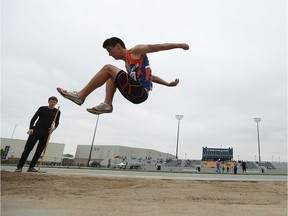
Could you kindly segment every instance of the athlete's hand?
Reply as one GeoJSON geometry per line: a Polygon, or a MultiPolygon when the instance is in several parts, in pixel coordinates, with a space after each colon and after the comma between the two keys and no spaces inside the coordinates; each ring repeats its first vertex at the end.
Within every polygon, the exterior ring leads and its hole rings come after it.
{"type": "Polygon", "coordinates": [[[50,129],[49,127],[49,134],[52,134],[55,129],[55,127],[51,127],[50,129]]]}
{"type": "Polygon", "coordinates": [[[167,85],[170,87],[174,87],[178,85],[179,81],[179,79],[174,79],[176,80],[171,82],[167,85]]]}
{"type": "Polygon", "coordinates": [[[29,129],[27,132],[28,135],[32,135],[33,133],[33,129],[29,129]]]}
{"type": "Polygon", "coordinates": [[[182,47],[184,50],[189,50],[189,45],[185,43],[184,44],[183,42],[182,47]]]}

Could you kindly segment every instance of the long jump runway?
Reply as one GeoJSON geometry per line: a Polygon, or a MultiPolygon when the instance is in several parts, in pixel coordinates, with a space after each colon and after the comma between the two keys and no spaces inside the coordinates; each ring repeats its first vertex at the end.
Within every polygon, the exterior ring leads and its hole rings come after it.
{"type": "MultiPolygon", "coordinates": [[[[155,179],[180,180],[203,181],[229,181],[252,182],[287,182],[287,175],[258,174],[241,174],[243,173],[235,174],[212,174],[190,173],[182,173],[164,172],[158,171],[160,172],[137,171],[113,170],[108,170],[80,168],[47,168],[43,167],[40,171],[44,173],[59,173],[68,174],[98,176],[118,178],[138,178],[155,179]]],[[[13,166],[1,166],[1,171],[5,170],[8,171],[14,171],[16,168],[13,166]]],[[[27,168],[23,167],[23,172],[27,172],[27,168]]]]}

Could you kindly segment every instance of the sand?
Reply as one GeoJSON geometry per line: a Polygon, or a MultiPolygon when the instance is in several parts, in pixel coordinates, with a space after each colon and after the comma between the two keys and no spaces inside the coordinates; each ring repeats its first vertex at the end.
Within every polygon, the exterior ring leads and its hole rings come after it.
{"type": "Polygon", "coordinates": [[[192,215],[207,216],[205,215],[228,216],[287,216],[287,182],[234,182],[212,181],[171,180],[159,179],[142,179],[101,177],[82,174],[44,173],[18,173],[6,171],[1,171],[1,177],[2,180],[1,209],[2,216],[16,216],[20,215],[61,216],[112,216],[116,215],[127,216],[188,216],[192,215]]]}

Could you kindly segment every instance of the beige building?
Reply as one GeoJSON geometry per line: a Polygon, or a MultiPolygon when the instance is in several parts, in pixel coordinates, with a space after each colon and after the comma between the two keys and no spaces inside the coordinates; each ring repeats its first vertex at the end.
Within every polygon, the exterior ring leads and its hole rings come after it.
{"type": "MultiPolygon", "coordinates": [[[[95,162],[102,166],[106,167],[108,164],[113,167],[122,162],[124,158],[133,159],[147,159],[156,161],[158,160],[175,159],[175,155],[158,151],[151,149],[138,148],[122,146],[114,145],[94,145],[91,152],[90,163],[95,162]]],[[[13,139],[7,138],[1,138],[1,149],[5,150],[2,159],[6,159],[10,161],[18,161],[20,158],[26,144],[26,140],[13,139]]],[[[44,163],[49,162],[58,163],[62,163],[65,144],[49,142],[43,162],[44,163]]],[[[75,157],[73,161],[69,161],[69,164],[76,166],[82,165],[86,166],[90,155],[91,145],[78,145],[76,150],[75,157]]],[[[32,151],[31,151],[27,161],[31,161],[36,149],[37,143],[32,151]]]]}
{"type": "MultiPolygon", "coordinates": [[[[22,140],[5,138],[1,138],[1,147],[4,151],[4,155],[3,155],[2,159],[7,159],[15,161],[18,161],[20,158],[24,149],[26,142],[26,140],[22,140]]],[[[64,151],[65,145],[66,144],[49,142],[43,162],[50,162],[61,163],[62,161],[62,156],[64,151]]],[[[37,143],[36,143],[27,160],[27,161],[31,161],[36,149],[37,145],[37,143]]]]}
{"type": "MultiPolygon", "coordinates": [[[[109,164],[114,165],[121,162],[124,158],[144,158],[142,159],[148,158],[156,160],[160,159],[164,160],[169,159],[175,159],[175,156],[168,153],[164,153],[156,150],[139,148],[130,147],[113,145],[96,145],[92,147],[90,162],[94,161],[99,162],[102,166],[106,166],[109,164]]],[[[82,164],[82,165],[86,166],[88,161],[89,155],[90,155],[91,145],[78,145],[75,156],[74,165],[78,165],[82,164]]]]}

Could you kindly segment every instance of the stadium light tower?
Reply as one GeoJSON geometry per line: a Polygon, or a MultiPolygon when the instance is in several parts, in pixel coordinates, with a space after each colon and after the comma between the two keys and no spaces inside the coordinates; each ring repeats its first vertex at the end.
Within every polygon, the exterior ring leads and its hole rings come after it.
{"type": "Polygon", "coordinates": [[[177,115],[175,116],[178,121],[178,125],[177,138],[176,153],[176,159],[178,159],[178,150],[179,136],[180,122],[180,120],[182,120],[184,116],[182,115],[177,115]]]}
{"type": "Polygon", "coordinates": [[[254,118],[255,123],[256,121],[257,126],[257,130],[258,144],[258,148],[259,158],[259,162],[261,162],[260,146],[260,142],[259,131],[259,123],[261,120],[261,118],[254,118]]]}
{"type": "Polygon", "coordinates": [[[98,114],[96,123],[95,127],[92,141],[89,155],[87,163],[87,167],[91,166],[90,165],[89,163],[90,163],[92,151],[94,142],[95,136],[97,129],[99,119],[99,115],[98,114]]]}

